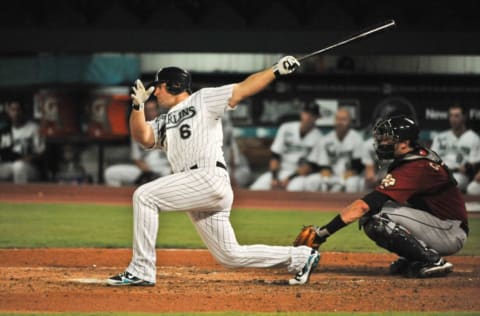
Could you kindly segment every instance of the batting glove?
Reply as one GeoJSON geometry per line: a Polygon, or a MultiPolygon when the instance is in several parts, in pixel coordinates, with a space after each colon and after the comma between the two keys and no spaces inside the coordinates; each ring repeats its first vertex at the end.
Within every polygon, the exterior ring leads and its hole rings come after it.
{"type": "Polygon", "coordinates": [[[135,86],[132,86],[133,94],[132,92],[131,96],[133,103],[133,108],[137,110],[143,110],[144,106],[144,102],[148,99],[155,89],[153,86],[146,90],[141,80],[137,79],[135,82],[135,86]]]}
{"type": "Polygon", "coordinates": [[[291,56],[284,56],[275,64],[272,66],[275,75],[278,79],[279,76],[286,75],[290,74],[300,67],[300,63],[295,57],[291,56]]]}

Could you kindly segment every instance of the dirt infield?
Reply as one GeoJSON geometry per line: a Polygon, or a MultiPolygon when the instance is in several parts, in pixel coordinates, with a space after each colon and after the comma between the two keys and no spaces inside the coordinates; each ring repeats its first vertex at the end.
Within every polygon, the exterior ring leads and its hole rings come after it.
{"type": "Polygon", "coordinates": [[[157,283],[155,287],[131,287],[127,288],[109,287],[102,283],[106,277],[122,271],[129,262],[131,251],[127,249],[25,249],[21,250],[0,250],[0,311],[56,312],[61,311],[91,312],[100,311],[184,312],[201,311],[260,311],[264,312],[315,311],[480,311],[478,296],[480,289],[480,257],[449,257],[455,266],[455,271],[447,277],[431,279],[409,279],[387,275],[387,267],[394,256],[385,254],[323,253],[319,268],[312,276],[309,284],[305,286],[289,286],[272,284],[292,277],[283,269],[250,269],[230,270],[217,265],[206,250],[158,250],[157,283]]]}
{"type": "Polygon", "coordinates": [[[264,312],[315,311],[480,311],[478,296],[480,288],[480,257],[450,257],[455,266],[455,272],[445,278],[427,279],[407,279],[388,275],[386,268],[394,256],[382,254],[323,253],[319,268],[312,276],[309,284],[305,286],[286,286],[269,284],[269,282],[286,280],[292,276],[283,269],[253,269],[233,270],[225,269],[217,264],[206,250],[158,250],[158,260],[157,283],[155,287],[142,288],[138,287],[122,288],[105,286],[104,278],[123,270],[130,259],[130,249],[25,249],[21,250],[0,250],[0,311],[56,312],[63,311],[92,312],[96,311],[161,312],[224,311],[260,311],[264,312]]]}
{"type": "MultiPolygon", "coordinates": [[[[425,279],[408,279],[388,275],[387,267],[396,256],[385,254],[323,253],[319,267],[306,286],[288,286],[276,284],[289,279],[292,275],[282,268],[270,269],[247,269],[229,270],[218,265],[206,250],[157,250],[157,283],[155,287],[131,287],[127,288],[109,287],[104,284],[105,278],[124,270],[130,260],[131,249],[0,249],[0,312],[22,311],[27,312],[98,312],[103,311],[144,312],[241,311],[247,312],[330,311],[366,312],[384,311],[480,311],[480,302],[477,298],[480,291],[480,257],[456,256],[447,258],[454,264],[454,272],[445,278],[425,279]]],[[[0,201],[52,203],[92,203],[130,205],[133,188],[112,189],[99,186],[76,187],[72,186],[40,185],[15,186],[0,184],[0,201]]],[[[269,209],[338,210],[357,197],[356,195],[261,192],[236,191],[235,208],[252,207],[269,209]]]]}

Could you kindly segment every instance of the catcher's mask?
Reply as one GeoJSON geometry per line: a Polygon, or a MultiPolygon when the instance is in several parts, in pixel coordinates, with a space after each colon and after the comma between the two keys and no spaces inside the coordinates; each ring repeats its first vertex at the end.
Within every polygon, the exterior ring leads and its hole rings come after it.
{"type": "Polygon", "coordinates": [[[409,140],[412,147],[416,146],[419,133],[419,128],[413,120],[403,115],[399,116],[395,116],[384,119],[380,119],[375,125],[373,129],[373,134],[375,141],[375,150],[377,155],[380,160],[385,160],[394,159],[394,145],[405,140],[409,140]]]}
{"type": "Polygon", "coordinates": [[[176,67],[168,67],[162,68],[156,73],[155,79],[153,83],[155,86],[162,83],[166,83],[166,88],[168,92],[174,95],[177,95],[185,91],[190,94],[192,93],[191,88],[191,76],[189,72],[183,69],[176,67]]]}

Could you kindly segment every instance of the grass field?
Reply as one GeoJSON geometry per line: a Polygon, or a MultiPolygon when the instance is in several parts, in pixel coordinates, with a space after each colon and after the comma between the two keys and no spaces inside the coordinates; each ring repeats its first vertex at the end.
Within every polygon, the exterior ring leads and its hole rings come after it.
{"type": "MultiPolygon", "coordinates": [[[[88,205],[0,203],[0,248],[72,247],[91,247],[131,248],[132,228],[132,216],[131,207],[88,205]]],[[[303,224],[325,224],[337,213],[331,212],[286,211],[277,212],[254,210],[233,210],[231,220],[240,243],[245,244],[260,243],[276,245],[287,245],[291,243],[303,224]]],[[[185,213],[161,213],[157,246],[161,248],[205,248],[185,213]]],[[[323,251],[376,252],[385,252],[368,239],[363,232],[359,231],[356,222],[339,231],[322,246],[323,251]]],[[[480,218],[470,219],[470,235],[465,248],[458,254],[463,255],[480,255],[480,218]]]]}

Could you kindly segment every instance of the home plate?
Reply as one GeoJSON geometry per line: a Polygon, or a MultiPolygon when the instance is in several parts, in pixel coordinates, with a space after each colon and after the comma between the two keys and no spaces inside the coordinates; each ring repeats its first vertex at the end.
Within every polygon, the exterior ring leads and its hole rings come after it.
{"type": "Polygon", "coordinates": [[[89,284],[107,284],[107,280],[105,279],[86,278],[77,278],[75,279],[70,279],[69,281],[76,283],[89,284]]]}

